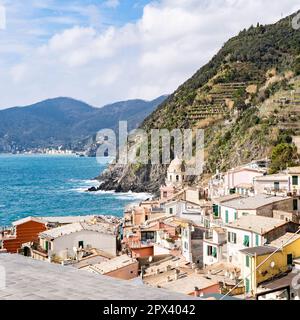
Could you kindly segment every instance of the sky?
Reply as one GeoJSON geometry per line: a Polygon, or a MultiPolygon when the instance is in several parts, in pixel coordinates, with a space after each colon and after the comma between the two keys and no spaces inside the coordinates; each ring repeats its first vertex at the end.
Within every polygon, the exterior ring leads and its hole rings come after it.
{"type": "Polygon", "coordinates": [[[150,100],[162,95],[171,93],[181,84],[212,58],[226,41],[243,29],[259,23],[272,23],[300,9],[299,0],[120,0],[0,0],[0,109],[31,104],[45,99],[61,96],[78,99],[98,107],[117,101],[138,98],[150,100]]]}

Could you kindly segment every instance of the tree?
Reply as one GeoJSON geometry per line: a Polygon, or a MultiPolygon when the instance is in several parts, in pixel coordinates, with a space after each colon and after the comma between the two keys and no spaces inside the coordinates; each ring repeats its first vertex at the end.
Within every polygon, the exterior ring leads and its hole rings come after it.
{"type": "Polygon", "coordinates": [[[295,165],[297,157],[297,149],[295,145],[286,143],[281,143],[279,144],[273,148],[271,158],[270,170],[270,174],[278,173],[281,170],[283,170],[290,166],[291,166],[295,165]]]}

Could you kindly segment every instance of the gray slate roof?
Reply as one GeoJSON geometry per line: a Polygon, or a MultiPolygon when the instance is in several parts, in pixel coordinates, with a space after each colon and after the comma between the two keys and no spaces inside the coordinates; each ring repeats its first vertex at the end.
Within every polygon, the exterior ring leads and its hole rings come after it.
{"type": "Polygon", "coordinates": [[[85,271],[41,261],[34,260],[17,254],[0,254],[0,266],[3,267],[6,273],[6,289],[0,291],[0,300],[100,300],[171,300],[185,300],[194,298],[161,289],[152,288],[137,284],[131,281],[117,280],[107,276],[93,274],[85,271]]]}

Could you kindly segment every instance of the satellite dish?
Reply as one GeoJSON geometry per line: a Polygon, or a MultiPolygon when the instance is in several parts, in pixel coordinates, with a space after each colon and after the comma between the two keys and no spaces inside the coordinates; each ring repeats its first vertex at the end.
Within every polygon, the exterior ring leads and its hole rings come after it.
{"type": "Polygon", "coordinates": [[[275,262],[273,260],[270,265],[271,268],[273,269],[275,266],[275,262]]]}

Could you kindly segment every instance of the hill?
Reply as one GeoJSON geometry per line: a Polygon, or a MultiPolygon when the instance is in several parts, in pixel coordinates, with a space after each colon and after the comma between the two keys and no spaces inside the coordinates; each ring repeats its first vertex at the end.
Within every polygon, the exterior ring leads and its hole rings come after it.
{"type": "MultiPolygon", "coordinates": [[[[141,127],[149,132],[151,129],[198,128],[205,129],[205,145],[206,173],[211,174],[217,169],[226,170],[233,166],[244,164],[254,159],[269,157],[273,160],[273,171],[279,170],[276,155],[281,147],[286,150],[290,161],[299,161],[293,140],[300,135],[299,84],[300,66],[300,31],[292,28],[291,21],[297,13],[271,25],[256,25],[244,30],[227,42],[215,56],[192,77],[182,85],[145,120],[141,127]]],[[[115,189],[119,191],[144,191],[157,192],[158,188],[163,182],[167,166],[154,166],[146,165],[111,166],[99,178],[102,182],[101,189],[115,189]]],[[[289,164],[281,161],[281,167],[289,164]]]]}
{"type": "Polygon", "coordinates": [[[16,107],[4,110],[0,110],[0,152],[10,152],[34,148],[65,146],[77,148],[81,143],[81,141],[88,138],[93,135],[99,130],[105,128],[115,129],[118,125],[118,120],[127,120],[129,129],[136,128],[167,96],[162,96],[152,101],[134,100],[119,102],[105,106],[101,108],[95,108],[83,102],[69,98],[59,97],[61,98],[49,99],[26,107],[16,107]]]}

